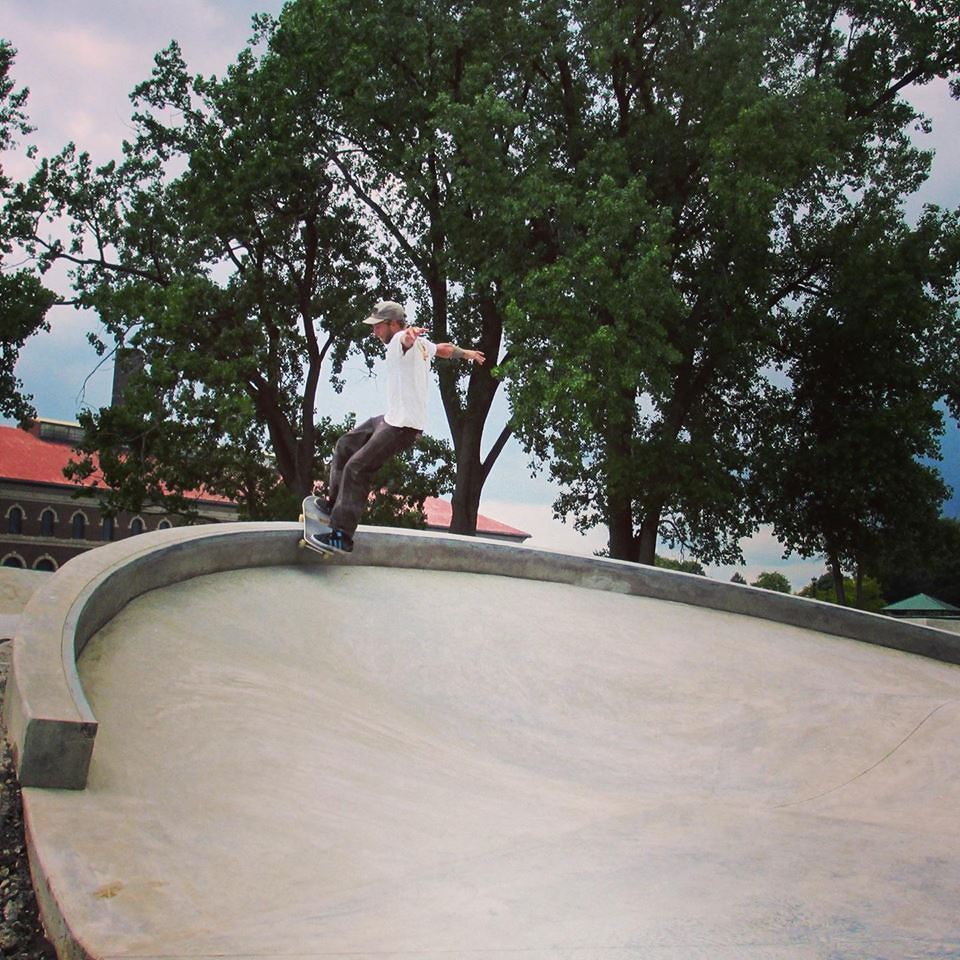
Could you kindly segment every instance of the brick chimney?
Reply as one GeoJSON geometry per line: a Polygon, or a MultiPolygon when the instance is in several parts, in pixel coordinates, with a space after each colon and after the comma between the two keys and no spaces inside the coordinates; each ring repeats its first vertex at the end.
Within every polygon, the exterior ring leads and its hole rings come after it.
{"type": "Polygon", "coordinates": [[[111,406],[117,406],[122,403],[123,395],[131,380],[143,372],[145,365],[145,356],[140,350],[121,346],[116,349],[112,389],[111,406]]]}

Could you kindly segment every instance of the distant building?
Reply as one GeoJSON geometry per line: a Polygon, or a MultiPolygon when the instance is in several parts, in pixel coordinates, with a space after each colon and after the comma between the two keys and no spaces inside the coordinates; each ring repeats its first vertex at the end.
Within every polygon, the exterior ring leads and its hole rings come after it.
{"type": "MultiPolygon", "coordinates": [[[[82,484],[69,482],[63,472],[82,436],[80,424],[38,418],[28,431],[0,425],[0,566],[53,571],[77,554],[107,542],[177,525],[180,521],[158,507],[148,507],[136,514],[122,512],[110,518],[102,511],[98,491],[103,485],[98,473],[82,484]]],[[[202,517],[212,521],[236,519],[236,506],[223,498],[198,495],[195,501],[202,517]]]]}
{"type": "Polygon", "coordinates": [[[943,619],[960,620],[960,608],[923,593],[883,607],[882,612],[891,616],[910,619],[943,619]]]}
{"type": "MultiPolygon", "coordinates": [[[[146,507],[137,514],[122,512],[111,518],[102,513],[98,491],[104,486],[98,472],[81,485],[66,479],[63,472],[82,436],[82,428],[75,423],[38,418],[29,431],[0,425],[0,565],[53,572],[75,555],[107,542],[177,525],[182,522],[159,507],[146,507]]],[[[202,520],[219,522],[237,519],[237,505],[224,498],[199,494],[194,501],[202,520]]],[[[521,543],[530,534],[480,515],[477,530],[479,536],[521,543]]],[[[449,502],[434,498],[426,498],[427,529],[448,531],[452,510],[449,502]]]]}

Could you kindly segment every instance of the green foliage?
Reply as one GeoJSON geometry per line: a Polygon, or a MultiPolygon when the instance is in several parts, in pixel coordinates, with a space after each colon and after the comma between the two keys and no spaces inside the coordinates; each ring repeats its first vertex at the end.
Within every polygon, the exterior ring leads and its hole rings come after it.
{"type": "MultiPolygon", "coordinates": [[[[150,390],[150,376],[132,379],[125,394],[126,402],[80,418],[88,433],[77,460],[68,467],[68,476],[79,482],[93,476],[97,459],[104,475],[113,481],[101,498],[108,513],[137,512],[147,503],[163,503],[166,510],[191,523],[200,519],[197,501],[200,494],[224,497],[238,504],[241,520],[297,520],[303,496],[282,482],[274,458],[264,454],[265,441],[248,409],[235,410],[232,418],[224,408],[194,397],[190,404],[191,418],[182,415],[162,429],[155,428],[153,420],[140,414],[150,390]]],[[[422,436],[415,446],[383,467],[374,482],[375,493],[363,519],[364,523],[411,527],[424,525],[423,498],[448,494],[453,483],[452,450],[445,442],[422,436]]],[[[316,447],[310,472],[323,486],[336,440],[354,425],[354,417],[338,424],[325,417],[315,425],[316,447]]]]}
{"type": "MultiPolygon", "coordinates": [[[[502,344],[502,275],[513,263],[500,198],[509,196],[518,111],[511,98],[522,98],[510,67],[522,55],[521,4],[459,6],[376,0],[296,0],[285,7],[279,23],[260,16],[255,22],[259,52],[243,51],[222,80],[190,76],[175,43],[157,56],[153,76],[134,91],[134,136],[120,163],[93,169],[88,157],[69,146],[20,189],[14,213],[42,268],[65,258],[75,265],[77,303],[98,310],[112,340],[142,349],[149,359],[145,376],[161,404],[150,403],[149,388],[134,415],[206,450],[213,441],[213,423],[199,424],[200,410],[249,408],[245,437],[263,436],[284,483],[298,496],[310,485],[315,399],[321,361],[329,361],[334,387],[363,309],[380,294],[418,304],[435,341],[454,340],[479,347],[490,359],[462,384],[463,364],[439,364],[442,397],[458,455],[453,528],[473,533],[482,484],[509,436],[510,427],[482,454],[482,431],[500,380],[493,373],[502,344]],[[51,220],[66,216],[73,236],[66,244],[33,229],[37,210],[51,220]]],[[[101,418],[90,421],[94,445],[101,418]]],[[[104,419],[104,442],[114,428],[104,419]]]]}
{"type": "Polygon", "coordinates": [[[760,588],[788,594],[792,593],[791,583],[786,576],[779,572],[762,571],[751,585],[760,588]]]}
{"type": "Polygon", "coordinates": [[[165,398],[155,393],[155,374],[149,372],[132,380],[124,393],[124,403],[79,415],[87,434],[76,459],[67,468],[68,477],[80,482],[93,474],[96,461],[108,485],[101,498],[108,512],[138,512],[146,504],[163,504],[165,510],[189,522],[198,519],[198,495],[220,496],[236,502],[244,519],[290,519],[290,502],[300,505],[295,493],[286,498],[279,491],[285,490],[274,460],[265,454],[265,437],[252,412],[250,403],[238,395],[230,400],[210,393],[193,394],[173,392],[165,398]]]}
{"type": "Polygon", "coordinates": [[[44,287],[34,276],[24,270],[10,273],[0,273],[0,414],[23,422],[36,415],[30,399],[22,394],[22,384],[14,373],[20,350],[28,339],[40,330],[49,328],[45,320],[46,313],[55,301],[55,295],[44,287]]]}
{"type": "Polygon", "coordinates": [[[925,593],[955,606],[960,606],[960,519],[941,517],[921,543],[910,537],[893,543],[877,563],[877,574],[882,586],[882,592],[891,604],[920,593],[925,593]]]}
{"type": "Polygon", "coordinates": [[[943,425],[937,402],[942,396],[955,397],[960,383],[960,329],[956,318],[957,272],[960,261],[960,224],[956,216],[928,210],[914,228],[906,225],[899,211],[879,203],[859,214],[844,236],[844,254],[821,267],[814,289],[798,298],[781,332],[780,359],[790,383],[784,387],[770,386],[758,409],[754,481],[760,490],[761,509],[788,550],[806,556],[826,555],[833,568],[871,570],[886,551],[922,545],[937,521],[947,490],[937,470],[921,462],[921,458],[938,458],[943,425]]]}
{"type": "Polygon", "coordinates": [[[862,582],[860,596],[857,600],[856,582],[849,578],[844,578],[844,592],[847,600],[838,598],[833,576],[829,571],[799,591],[797,595],[830,603],[838,603],[851,606],[871,612],[879,612],[887,603],[882,594],[880,584],[873,578],[865,577],[862,582]]]}
{"type": "Polygon", "coordinates": [[[184,495],[200,486],[239,500],[248,516],[261,517],[272,499],[277,476],[297,501],[312,488],[315,438],[314,417],[322,363],[329,362],[334,385],[347,354],[354,349],[376,266],[369,235],[329,170],[330,143],[302,119],[301,105],[249,49],[241,53],[223,79],[190,76],[175,42],[157,56],[153,76],[134,91],[133,139],[123,145],[124,160],[94,169],[88,156],[68,146],[56,157],[43,161],[31,182],[18,188],[11,211],[43,270],[62,258],[72,263],[77,305],[97,310],[110,340],[142,352],[147,364],[138,384],[125,396],[125,408],[86,415],[87,451],[98,450],[107,481],[128,508],[148,496],[175,512],[191,512],[184,495]],[[66,244],[33,226],[38,205],[47,220],[66,218],[71,234],[66,244]]]}
{"type": "MultiPolygon", "coordinates": [[[[24,421],[36,415],[29,398],[22,394],[22,385],[14,372],[21,348],[29,338],[41,329],[49,329],[44,318],[56,297],[26,270],[6,271],[2,260],[12,252],[13,227],[6,212],[0,213],[0,322],[0,415],[24,421]]],[[[16,52],[7,41],[0,39],[0,152],[10,149],[16,142],[17,135],[26,135],[32,131],[25,110],[28,93],[26,89],[15,92],[10,72],[16,52]]],[[[0,166],[0,200],[6,200],[12,185],[0,166]]]]}
{"type": "Polygon", "coordinates": [[[910,144],[909,131],[920,119],[898,92],[907,84],[956,73],[958,52],[956,18],[946,27],[937,10],[918,5],[823,4],[746,0],[660,6],[581,0],[541,14],[543,45],[527,52],[539,65],[530,96],[533,129],[524,143],[524,179],[518,187],[529,200],[533,262],[512,291],[510,389],[517,429],[527,448],[565,489],[556,509],[574,515],[579,528],[608,525],[612,556],[652,563],[658,539],[685,545],[702,560],[729,561],[739,557],[739,541],[758,521],[751,447],[760,430],[754,420],[765,392],[765,368],[778,359],[784,333],[807,307],[826,310],[831,275],[858,273],[854,245],[876,217],[887,217],[926,176],[929,158],[910,144]]]}
{"type": "Polygon", "coordinates": [[[190,76],[175,44],[157,56],[155,74],[134,93],[133,136],[120,162],[98,169],[70,146],[13,191],[7,220],[45,266],[66,259],[74,267],[77,303],[99,310],[111,339],[144,349],[150,363],[124,414],[96,414],[88,424],[110,471],[137,492],[178,496],[198,480],[236,493],[251,515],[289,509],[316,476],[316,401],[321,361],[329,360],[334,387],[364,306],[381,293],[415,301],[434,338],[479,346],[491,360],[464,379],[457,364],[440,365],[441,394],[457,453],[454,528],[469,533],[484,481],[512,430],[564,490],[555,507],[583,529],[606,524],[612,557],[653,563],[660,541],[710,563],[737,560],[741,538],[769,519],[794,552],[828,555],[842,600],[842,568],[867,573],[905,532],[928,529],[944,491],[936,473],[916,460],[938,455],[938,397],[960,415],[956,281],[959,245],[957,217],[933,209],[909,227],[899,210],[928,174],[929,156],[912,146],[911,131],[927,123],[901,95],[909,85],[956,76],[960,49],[957,0],[942,4],[878,4],[743,0],[623,4],[620,0],[441,4],[418,0],[291,0],[278,21],[256,18],[258,52],[244,50],[221,80],[190,76]],[[513,417],[488,452],[481,452],[483,429],[501,378],[507,379],[513,417]],[[65,243],[35,228],[38,214],[71,223],[65,243]],[[286,506],[265,472],[268,461],[289,492],[286,506]]]}
{"type": "Polygon", "coordinates": [[[486,353],[488,364],[471,368],[465,385],[460,365],[439,364],[440,396],[458,455],[452,530],[473,534],[481,489],[511,430],[508,424],[488,451],[481,448],[484,426],[500,382],[493,370],[502,350],[506,285],[515,270],[523,229],[524,204],[517,192],[516,157],[524,133],[526,91],[535,65],[526,60],[524,39],[532,29],[521,2],[459,4],[377,0],[295,0],[286,6],[271,44],[271,67],[297,95],[309,120],[338,144],[328,159],[354,202],[373,220],[388,289],[404,289],[419,305],[418,321],[429,327],[434,340],[472,345],[486,353]]]}
{"type": "MultiPolygon", "coordinates": [[[[15,144],[17,135],[28,135],[33,129],[29,122],[25,109],[29,91],[25,88],[15,92],[15,85],[10,73],[17,52],[7,40],[0,38],[0,151],[8,150],[15,144]]],[[[8,182],[2,178],[2,167],[0,167],[0,182],[6,190],[8,182]]]]}
{"type": "Polygon", "coordinates": [[[702,565],[696,561],[692,560],[679,560],[674,558],[664,557],[657,555],[655,559],[655,566],[662,568],[703,576],[706,576],[705,571],[702,565]]]}

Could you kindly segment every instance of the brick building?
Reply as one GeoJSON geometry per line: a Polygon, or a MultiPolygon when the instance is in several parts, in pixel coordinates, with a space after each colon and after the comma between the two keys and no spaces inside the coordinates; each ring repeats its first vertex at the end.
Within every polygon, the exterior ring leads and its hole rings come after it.
{"type": "MultiPolygon", "coordinates": [[[[96,473],[82,485],[67,481],[63,471],[82,435],[79,424],[38,418],[28,431],[0,425],[0,565],[52,572],[77,554],[110,541],[176,525],[180,522],[159,508],[146,508],[137,514],[122,513],[112,518],[103,515],[97,490],[100,481],[96,473]]],[[[201,518],[214,523],[237,518],[236,505],[224,498],[197,496],[196,502],[201,518]]],[[[519,542],[529,538],[529,534],[481,515],[478,519],[478,536],[519,542]]],[[[428,529],[448,531],[452,512],[449,502],[429,497],[425,504],[428,529]]]]}
{"type": "MultiPolygon", "coordinates": [[[[81,435],[79,424],[38,418],[28,431],[0,425],[0,565],[38,570],[54,571],[75,555],[105,542],[175,525],[178,521],[158,508],[146,508],[138,514],[121,513],[113,518],[103,516],[97,491],[99,483],[97,473],[82,485],[68,481],[63,472],[81,435]]],[[[198,496],[196,502],[202,516],[211,521],[235,520],[237,511],[232,503],[222,498],[198,496]]]]}

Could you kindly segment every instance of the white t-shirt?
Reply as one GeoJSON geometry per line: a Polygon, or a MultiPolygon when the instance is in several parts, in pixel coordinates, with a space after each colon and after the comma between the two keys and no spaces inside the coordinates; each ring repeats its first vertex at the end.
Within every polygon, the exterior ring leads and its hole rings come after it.
{"type": "Polygon", "coordinates": [[[436,355],[436,345],[422,336],[418,337],[411,348],[404,352],[402,343],[405,331],[401,330],[394,335],[387,347],[386,358],[387,388],[387,408],[384,418],[389,425],[397,427],[411,427],[422,430],[427,426],[428,391],[432,358],[436,355]]]}

